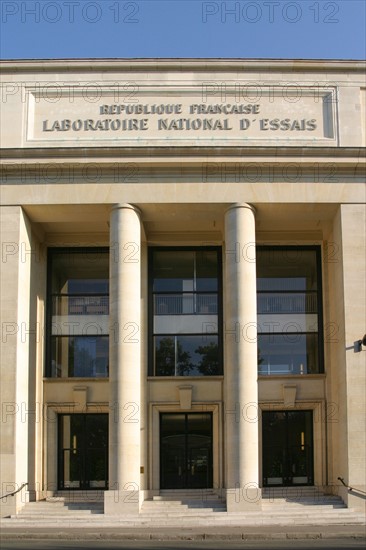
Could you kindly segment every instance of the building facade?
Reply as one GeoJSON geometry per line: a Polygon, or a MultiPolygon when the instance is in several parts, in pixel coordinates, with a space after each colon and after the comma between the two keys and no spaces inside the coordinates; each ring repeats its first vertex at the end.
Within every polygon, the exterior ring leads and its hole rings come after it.
{"type": "Polygon", "coordinates": [[[23,489],[2,501],[3,516],[16,513],[27,499],[40,500],[59,491],[104,491],[105,514],[138,513],[142,502],[164,490],[212,489],[226,499],[228,512],[260,510],[263,487],[316,487],[340,494],[348,506],[365,509],[365,349],[365,188],[366,103],[365,62],[355,61],[255,60],[166,60],[96,60],[6,61],[2,63],[1,313],[2,317],[1,396],[1,495],[23,489]]]}

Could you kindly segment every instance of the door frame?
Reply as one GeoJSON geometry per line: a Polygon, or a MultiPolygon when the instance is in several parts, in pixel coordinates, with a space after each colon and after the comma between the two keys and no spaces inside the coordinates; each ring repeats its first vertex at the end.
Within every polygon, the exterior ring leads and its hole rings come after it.
{"type": "MultiPolygon", "coordinates": [[[[305,410],[292,410],[287,409],[279,411],[262,411],[262,427],[263,425],[263,416],[269,414],[274,414],[278,412],[284,415],[285,421],[283,424],[283,429],[284,443],[282,447],[278,446],[279,451],[281,447],[282,461],[282,475],[275,478],[271,477],[272,481],[282,478],[283,483],[267,483],[265,487],[296,487],[313,486],[314,482],[314,461],[313,410],[309,409],[305,410]],[[290,442],[293,425],[291,421],[295,416],[302,414],[308,415],[304,420],[305,424],[303,434],[305,435],[306,428],[310,419],[310,427],[307,440],[304,439],[302,451],[305,451],[305,447],[307,448],[306,457],[306,476],[300,475],[304,482],[293,482],[299,475],[295,476],[289,467],[289,459],[293,457],[293,447],[290,442]],[[294,415],[289,418],[289,414],[294,415]],[[303,478],[306,478],[306,483],[303,478]]],[[[271,455],[271,450],[275,444],[272,443],[267,446],[267,454],[271,455]]],[[[263,472],[263,487],[265,477],[263,472]]],[[[264,453],[264,444],[263,446],[263,455],[264,453]]],[[[300,447],[301,443],[297,445],[300,447]]],[[[262,434],[263,437],[263,429],[262,434]]]]}
{"type": "MultiPolygon", "coordinates": [[[[75,414],[79,413],[84,414],[111,414],[108,405],[103,404],[99,405],[95,404],[87,405],[83,406],[79,401],[71,405],[52,403],[45,403],[43,410],[43,448],[45,449],[44,456],[44,479],[43,494],[46,496],[53,496],[58,490],[58,414],[75,414]]],[[[106,490],[97,488],[96,491],[104,492],[106,490]]],[[[60,379],[56,379],[59,384],[60,379]]]]}
{"type": "MultiPolygon", "coordinates": [[[[180,435],[184,435],[185,449],[184,455],[185,459],[185,466],[188,466],[189,458],[187,452],[190,448],[188,444],[188,435],[189,437],[188,424],[189,424],[188,415],[192,416],[202,414],[206,415],[210,420],[210,446],[209,453],[210,463],[208,466],[209,470],[206,471],[206,480],[210,470],[209,481],[209,485],[205,488],[209,489],[212,488],[213,482],[213,427],[212,416],[213,416],[211,412],[206,411],[204,412],[189,412],[169,413],[163,412],[159,414],[160,428],[160,466],[162,466],[161,462],[163,457],[163,443],[161,435],[162,435],[162,422],[163,416],[171,414],[178,415],[184,417],[184,432],[181,432],[180,435]]],[[[190,481],[190,477],[188,473],[188,469],[185,467],[185,481],[188,482],[190,481]]],[[[160,474],[160,481],[162,481],[162,475],[163,473],[161,469],[160,474]]],[[[191,489],[195,487],[184,487],[181,489],[191,489]]],[[[180,487],[172,487],[177,489],[180,487]]],[[[180,432],[176,432],[176,436],[177,434],[180,432]]]]}
{"type": "MultiPolygon", "coordinates": [[[[296,402],[294,406],[286,406],[283,402],[269,403],[259,403],[260,411],[268,411],[272,412],[281,411],[304,411],[308,410],[313,412],[313,462],[314,486],[326,486],[327,475],[326,456],[326,409],[324,399],[317,401],[308,401],[296,402]]],[[[261,488],[263,485],[263,429],[262,414],[260,415],[259,438],[259,457],[260,479],[261,488]]],[[[290,487],[298,487],[300,491],[304,486],[292,486],[290,487]]],[[[285,490],[289,488],[285,486],[281,486],[285,490]]]]}
{"type": "Polygon", "coordinates": [[[57,484],[58,490],[67,491],[79,490],[82,491],[92,491],[99,490],[103,491],[108,490],[109,478],[109,418],[107,413],[97,413],[93,412],[85,413],[62,413],[58,414],[57,423],[58,434],[57,435],[58,442],[57,451],[57,484]],[[105,462],[106,466],[105,477],[105,487],[90,487],[87,483],[91,481],[87,479],[87,476],[88,469],[86,464],[87,462],[87,454],[88,450],[87,437],[90,431],[86,432],[87,422],[87,418],[94,417],[97,416],[101,416],[105,417],[107,428],[107,444],[105,447],[105,462]],[[80,456],[81,460],[80,465],[80,472],[79,487],[64,487],[63,471],[65,458],[64,450],[71,450],[66,447],[62,447],[61,438],[63,434],[62,418],[67,416],[72,417],[81,417],[83,421],[83,431],[85,435],[82,439],[82,445],[79,441],[80,456]]]}
{"type": "Polygon", "coordinates": [[[149,434],[149,453],[151,457],[149,467],[149,479],[150,477],[149,489],[156,494],[160,491],[160,413],[203,413],[212,412],[212,456],[213,462],[212,466],[213,472],[213,489],[218,489],[223,487],[223,450],[222,433],[220,427],[222,424],[222,408],[221,403],[212,403],[208,404],[204,403],[194,403],[190,409],[181,409],[178,404],[170,405],[164,405],[151,403],[149,414],[151,420],[149,434]]]}

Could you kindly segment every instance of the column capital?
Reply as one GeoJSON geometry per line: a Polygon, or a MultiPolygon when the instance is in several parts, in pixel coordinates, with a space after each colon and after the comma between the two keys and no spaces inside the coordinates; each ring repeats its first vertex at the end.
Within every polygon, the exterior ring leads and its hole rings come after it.
{"type": "Polygon", "coordinates": [[[131,204],[127,203],[115,203],[111,208],[111,212],[115,211],[113,210],[126,209],[133,210],[140,218],[141,214],[141,210],[137,207],[131,204]]]}
{"type": "Polygon", "coordinates": [[[235,203],[231,205],[226,209],[225,214],[226,214],[231,210],[239,208],[245,208],[251,210],[255,217],[256,211],[255,207],[250,204],[246,203],[235,203]]]}

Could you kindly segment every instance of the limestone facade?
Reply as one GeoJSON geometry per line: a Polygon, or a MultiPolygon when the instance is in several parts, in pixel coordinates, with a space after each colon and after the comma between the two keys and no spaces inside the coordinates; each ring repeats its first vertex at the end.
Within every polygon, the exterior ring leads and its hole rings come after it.
{"type": "Polygon", "coordinates": [[[365,433],[366,345],[362,345],[366,314],[365,63],[360,61],[218,60],[109,60],[5,61],[1,63],[1,242],[1,251],[1,496],[25,487],[2,501],[2,517],[18,512],[27,499],[38,500],[62,490],[104,490],[106,514],[137,513],[143,500],[164,490],[212,488],[226,498],[228,512],[260,509],[262,488],[315,486],[340,495],[349,506],[365,509],[365,433]]]}

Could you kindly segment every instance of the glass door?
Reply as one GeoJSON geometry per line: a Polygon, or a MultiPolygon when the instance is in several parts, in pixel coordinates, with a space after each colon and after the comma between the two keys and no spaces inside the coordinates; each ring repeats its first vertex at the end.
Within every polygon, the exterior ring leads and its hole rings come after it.
{"type": "Polygon", "coordinates": [[[213,472],[212,465],[212,413],[162,413],[160,417],[160,471],[161,489],[211,488],[213,472]]]}
{"type": "Polygon", "coordinates": [[[264,411],[262,415],[263,435],[263,486],[282,486],[313,485],[313,432],[312,428],[313,422],[312,411],[274,411],[268,412],[264,411]]]}
{"type": "Polygon", "coordinates": [[[59,420],[58,486],[60,490],[71,489],[79,490],[98,489],[106,489],[108,485],[108,414],[75,414],[67,415],[61,414],[59,420]]]}

